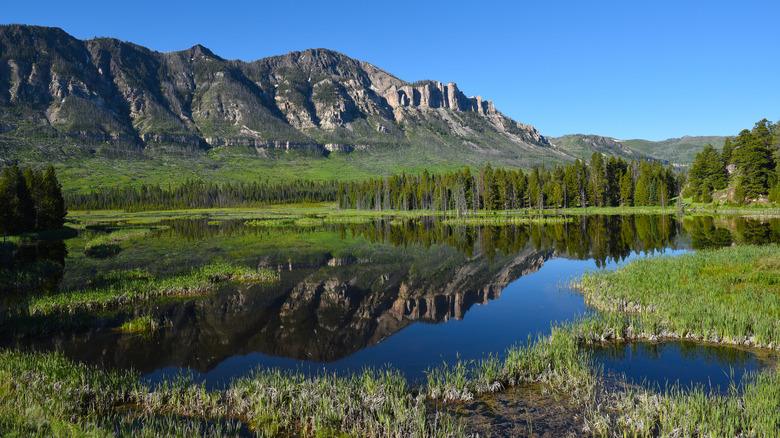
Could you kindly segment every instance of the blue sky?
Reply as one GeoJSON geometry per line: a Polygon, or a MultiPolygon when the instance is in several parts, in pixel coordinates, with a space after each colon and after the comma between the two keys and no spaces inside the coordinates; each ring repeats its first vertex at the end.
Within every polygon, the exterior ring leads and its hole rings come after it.
{"type": "Polygon", "coordinates": [[[734,135],[763,118],[778,121],[780,57],[777,48],[780,41],[780,2],[760,1],[526,1],[504,2],[437,1],[355,2],[292,1],[260,2],[79,1],[75,4],[40,0],[5,4],[0,22],[56,26],[81,39],[107,35],[162,51],[181,50],[201,43],[223,58],[250,60],[313,47],[329,48],[373,64],[407,81],[430,79],[456,82],[464,93],[493,100],[500,111],[518,121],[536,126],[543,135],[554,136],[575,133],[658,140],[686,135],[734,135]]]}

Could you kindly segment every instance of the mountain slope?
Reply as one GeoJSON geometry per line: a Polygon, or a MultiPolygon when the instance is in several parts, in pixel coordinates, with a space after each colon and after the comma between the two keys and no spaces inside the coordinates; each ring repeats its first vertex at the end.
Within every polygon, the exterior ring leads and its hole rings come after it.
{"type": "Polygon", "coordinates": [[[660,157],[671,162],[688,165],[692,163],[696,154],[700,152],[707,144],[712,144],[715,148],[721,150],[727,137],[723,136],[685,136],[681,138],[676,138],[655,142],[641,139],[625,140],[620,141],[627,147],[638,152],[648,155],[660,157]]]}
{"type": "Polygon", "coordinates": [[[18,25],[0,26],[0,161],[20,160],[24,163],[55,162],[64,174],[67,189],[80,190],[110,182],[131,184],[193,177],[221,179],[240,177],[330,177],[345,178],[382,175],[401,170],[446,170],[489,162],[499,166],[523,167],[573,160],[569,154],[555,147],[533,127],[516,122],[497,111],[491,102],[463,94],[455,84],[432,81],[408,83],[372,65],[326,49],[313,49],[247,62],[223,59],[200,45],[178,52],[162,53],[111,38],[78,41],[60,29],[18,25]]]}
{"type": "Polygon", "coordinates": [[[640,155],[635,151],[627,147],[619,141],[613,138],[605,137],[594,135],[573,134],[549,139],[555,146],[576,157],[583,158],[589,161],[591,156],[594,152],[598,152],[609,155],[614,155],[622,157],[626,159],[640,158],[640,155]]]}
{"type": "Polygon", "coordinates": [[[727,137],[719,136],[701,136],[697,137],[687,136],[680,138],[657,141],[642,140],[638,139],[632,140],[618,140],[613,138],[594,135],[573,134],[555,138],[549,138],[550,142],[558,149],[568,154],[589,160],[592,153],[597,151],[604,154],[620,156],[627,160],[645,158],[659,160],[681,166],[687,166],[691,164],[696,154],[702,150],[706,144],[711,144],[720,150],[727,137]]]}

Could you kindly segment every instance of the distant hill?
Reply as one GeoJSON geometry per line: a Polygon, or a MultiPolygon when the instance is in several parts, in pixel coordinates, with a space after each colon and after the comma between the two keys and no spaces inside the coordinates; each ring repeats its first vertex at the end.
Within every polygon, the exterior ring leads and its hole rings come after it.
{"type": "Polygon", "coordinates": [[[695,155],[703,149],[708,143],[721,150],[727,136],[703,136],[695,137],[687,136],[676,139],[669,139],[662,141],[653,141],[636,139],[632,140],[618,140],[613,138],[594,135],[575,134],[548,139],[554,146],[570,155],[588,159],[596,151],[606,154],[620,156],[627,160],[645,157],[675,164],[679,166],[688,166],[693,162],[695,155]]]}
{"type": "Polygon", "coordinates": [[[605,137],[594,135],[573,134],[555,138],[549,138],[551,143],[568,154],[580,158],[584,158],[589,161],[592,154],[597,151],[604,154],[620,156],[626,159],[640,158],[640,154],[629,148],[619,141],[613,138],[605,137]]]}
{"type": "Polygon", "coordinates": [[[620,140],[624,145],[629,148],[643,154],[660,158],[675,163],[687,165],[692,163],[696,154],[702,150],[707,144],[711,144],[719,150],[723,148],[726,136],[685,136],[681,138],[669,139],[657,142],[637,139],[629,140],[620,140]]]}

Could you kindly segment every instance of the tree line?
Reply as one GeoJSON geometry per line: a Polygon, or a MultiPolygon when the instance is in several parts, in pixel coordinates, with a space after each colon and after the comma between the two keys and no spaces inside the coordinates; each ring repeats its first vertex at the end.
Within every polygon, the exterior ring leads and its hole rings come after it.
{"type": "Polygon", "coordinates": [[[3,168],[0,180],[0,232],[3,236],[14,235],[34,231],[59,229],[64,223],[67,212],[65,206],[60,184],[57,178],[53,167],[49,166],[45,172],[27,167],[23,172],[16,163],[3,168]]]}
{"type": "Polygon", "coordinates": [[[114,187],[90,191],[89,193],[75,193],[67,195],[66,201],[69,208],[77,210],[118,209],[129,211],[226,207],[252,207],[268,204],[314,202],[332,202],[336,200],[337,182],[321,182],[298,180],[290,182],[273,182],[267,181],[249,182],[226,182],[221,184],[191,180],[188,180],[176,186],[169,185],[165,188],[158,185],[142,185],[138,187],[114,187]]]}
{"type": "Polygon", "coordinates": [[[772,202],[780,202],[780,130],[777,125],[764,119],[755,124],[752,130],[744,129],[732,140],[727,138],[720,153],[710,143],[696,156],[690,170],[689,183],[683,195],[692,197],[697,202],[712,202],[714,192],[731,187],[733,191],[729,199],[739,204],[762,198],[772,202]]]}
{"type": "Polygon", "coordinates": [[[671,166],[663,166],[659,161],[633,160],[627,162],[619,157],[611,156],[607,159],[595,151],[588,162],[578,159],[573,163],[555,166],[551,169],[545,166],[534,166],[529,174],[521,170],[495,169],[488,163],[474,175],[469,168],[450,173],[432,174],[425,171],[420,175],[394,174],[389,177],[370,179],[360,182],[343,182],[338,185],[338,203],[340,208],[366,210],[429,210],[466,212],[484,210],[501,210],[535,208],[563,208],[597,206],[668,206],[685,182],[684,175],[676,175],[671,166]]]}

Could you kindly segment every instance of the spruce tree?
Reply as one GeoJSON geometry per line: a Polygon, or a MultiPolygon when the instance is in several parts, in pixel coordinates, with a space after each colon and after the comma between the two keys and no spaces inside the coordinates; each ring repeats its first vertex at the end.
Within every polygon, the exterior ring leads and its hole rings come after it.
{"type": "Polygon", "coordinates": [[[620,206],[633,206],[633,193],[634,191],[632,178],[631,174],[629,170],[627,170],[620,179],[620,206]]]}
{"type": "Polygon", "coordinates": [[[722,150],[721,154],[721,158],[725,167],[731,164],[733,149],[732,143],[730,138],[726,138],[722,150]]]}

